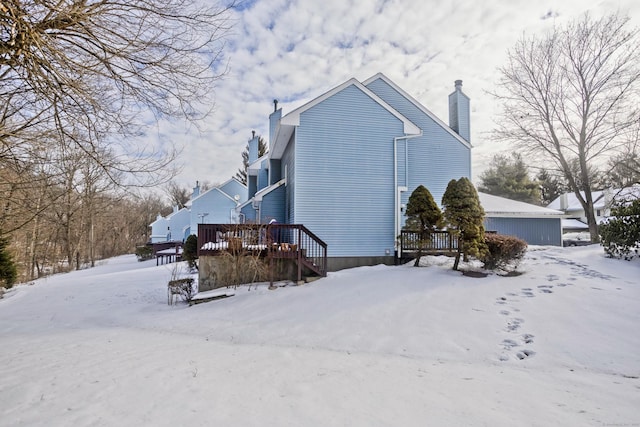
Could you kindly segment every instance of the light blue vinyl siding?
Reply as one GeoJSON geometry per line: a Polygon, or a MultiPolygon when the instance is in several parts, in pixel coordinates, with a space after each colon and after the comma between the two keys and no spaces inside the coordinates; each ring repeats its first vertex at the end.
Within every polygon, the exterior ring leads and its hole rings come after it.
{"type": "Polygon", "coordinates": [[[331,257],[363,256],[385,256],[388,250],[393,255],[394,241],[394,204],[393,149],[394,137],[403,136],[403,123],[393,115],[355,86],[349,86],[302,113],[295,138],[295,221],[306,226],[327,243],[331,257]]]}
{"type": "Polygon", "coordinates": [[[407,145],[410,140],[402,139],[396,143],[397,168],[398,178],[398,186],[408,186],[407,178],[407,174],[408,170],[407,165],[407,158],[408,154],[407,149],[407,145]]]}
{"type": "Polygon", "coordinates": [[[296,177],[295,164],[295,153],[296,145],[295,141],[296,133],[294,132],[283,154],[281,164],[281,168],[282,177],[284,178],[286,168],[287,180],[285,193],[285,222],[292,224],[296,223],[294,205],[295,207],[295,181],[296,177]]]}
{"type": "Polygon", "coordinates": [[[470,114],[469,108],[470,106],[469,99],[464,94],[457,90],[449,95],[449,112],[451,120],[451,127],[461,136],[467,141],[470,141],[470,124],[469,120],[470,114]]]}
{"type": "Polygon", "coordinates": [[[226,196],[216,189],[212,189],[199,197],[192,202],[190,224],[191,230],[196,234],[198,229],[197,223],[220,223],[225,224],[231,222],[231,212],[236,206],[235,201],[226,196]],[[199,214],[207,213],[206,217],[200,217],[199,214]]]}
{"type": "Polygon", "coordinates": [[[495,231],[502,234],[515,236],[526,241],[529,245],[546,245],[561,246],[562,242],[561,218],[523,218],[487,217],[485,220],[485,231],[495,231]]]}
{"type": "Polygon", "coordinates": [[[262,160],[261,168],[258,172],[257,179],[257,190],[259,191],[265,188],[269,185],[268,181],[268,177],[269,171],[266,165],[267,161],[268,160],[264,160],[263,162],[262,160]]]}
{"type": "Polygon", "coordinates": [[[285,223],[285,186],[282,185],[277,188],[269,192],[263,196],[260,208],[261,222],[266,223],[275,218],[280,223],[285,223]]]}
{"type": "Polygon", "coordinates": [[[275,140],[275,134],[277,126],[278,123],[282,116],[282,109],[279,109],[270,114],[269,119],[270,124],[269,129],[269,140],[272,144],[275,140]]]}
{"type": "MultiPolygon", "coordinates": [[[[376,79],[366,86],[419,127],[423,133],[420,137],[407,139],[407,169],[408,181],[405,186],[409,189],[402,196],[402,203],[406,204],[411,193],[417,186],[422,185],[429,189],[437,203],[441,205],[442,196],[450,180],[465,177],[471,178],[471,156],[469,147],[458,140],[439,124],[401,94],[384,81],[380,79],[376,79]]],[[[402,159],[399,155],[398,159],[400,172],[402,159]]],[[[403,144],[401,140],[398,144],[399,148],[403,144]]]]}
{"type": "Polygon", "coordinates": [[[256,221],[256,212],[251,203],[247,204],[241,208],[241,213],[244,217],[244,222],[247,223],[255,223],[256,221]]]}
{"type": "Polygon", "coordinates": [[[187,208],[183,208],[176,212],[175,212],[169,216],[169,230],[171,234],[171,239],[176,241],[184,239],[185,228],[189,228],[191,213],[187,208]]]}
{"type": "Polygon", "coordinates": [[[279,159],[270,159],[270,172],[269,185],[275,184],[276,183],[282,179],[281,164],[281,160],[279,159]]]}
{"type": "Polygon", "coordinates": [[[251,175],[250,174],[247,178],[248,186],[248,197],[251,198],[254,196],[257,191],[257,176],[251,175]]]}
{"type": "Polygon", "coordinates": [[[238,181],[231,179],[231,180],[219,188],[224,192],[233,198],[237,195],[240,196],[239,202],[242,203],[247,200],[247,188],[238,181]]]}

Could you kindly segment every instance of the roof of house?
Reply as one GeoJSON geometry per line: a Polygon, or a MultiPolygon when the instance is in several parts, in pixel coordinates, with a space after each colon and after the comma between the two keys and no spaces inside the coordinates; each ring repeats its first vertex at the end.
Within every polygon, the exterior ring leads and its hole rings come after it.
{"type": "MultiPolygon", "coordinates": [[[[640,185],[635,185],[630,187],[604,190],[592,191],[592,198],[594,202],[594,209],[604,209],[609,199],[622,200],[636,199],[640,197],[640,185]],[[609,193],[611,197],[604,197],[609,193]]],[[[566,196],[566,211],[582,211],[583,208],[574,192],[565,193],[557,198],[547,205],[548,208],[555,209],[561,209],[562,202],[562,198],[566,196]]],[[[579,193],[584,197],[584,192],[579,193]]]]}
{"type": "Polygon", "coordinates": [[[580,220],[568,218],[563,218],[562,221],[562,228],[565,229],[588,229],[588,225],[580,220]]]}
{"type": "Polygon", "coordinates": [[[564,212],[531,204],[484,193],[478,192],[480,202],[485,211],[486,217],[527,217],[531,218],[554,217],[562,217],[564,212]]]}
{"type": "MultiPolygon", "coordinates": [[[[378,79],[381,79],[413,104],[424,113],[461,143],[468,147],[472,146],[470,142],[466,140],[457,133],[449,126],[423,105],[382,73],[377,73],[377,74],[364,81],[363,83],[366,87],[372,82],[378,79]]],[[[467,98],[468,98],[466,94],[462,93],[467,98]]]]}
{"type": "Polygon", "coordinates": [[[232,181],[237,181],[241,185],[246,188],[246,185],[243,184],[234,177],[233,177],[223,183],[204,192],[188,202],[186,205],[191,206],[193,202],[204,197],[206,195],[212,192],[216,191],[220,193],[230,200],[236,201],[233,195],[228,194],[220,188],[223,187],[232,181]]]}
{"type": "MultiPolygon", "coordinates": [[[[562,210],[562,198],[566,196],[566,207],[565,211],[577,211],[584,210],[576,195],[572,193],[565,193],[559,196],[547,205],[548,208],[562,210]]],[[[594,209],[600,209],[604,208],[604,204],[603,191],[593,191],[592,196],[594,203],[594,209]]],[[[584,191],[580,193],[584,198],[584,191]]]]}
{"type": "Polygon", "coordinates": [[[351,86],[355,86],[402,122],[404,126],[404,133],[407,135],[420,135],[421,129],[407,118],[401,114],[356,79],[352,78],[347,81],[288,113],[281,118],[276,133],[275,141],[272,141],[270,152],[272,157],[279,158],[282,154],[290,138],[294,128],[300,124],[300,115],[320,103],[332,96],[351,86]]]}

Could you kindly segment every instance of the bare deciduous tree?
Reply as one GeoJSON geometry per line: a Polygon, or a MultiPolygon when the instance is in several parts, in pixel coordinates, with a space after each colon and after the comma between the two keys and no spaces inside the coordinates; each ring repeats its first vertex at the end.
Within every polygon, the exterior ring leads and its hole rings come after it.
{"type": "Polygon", "coordinates": [[[44,135],[53,131],[49,138],[64,144],[77,146],[109,175],[116,171],[150,176],[165,170],[174,153],[171,149],[158,153],[132,141],[151,120],[167,117],[182,117],[194,121],[204,116],[213,106],[211,94],[215,83],[225,71],[219,64],[228,23],[228,7],[207,6],[205,2],[185,0],[62,0],[54,2],[29,0],[7,0],[0,3],[0,128],[0,160],[25,160],[49,139],[44,135]],[[110,161],[105,165],[101,156],[109,146],[110,161]]]}
{"type": "Polygon", "coordinates": [[[610,158],[616,155],[627,146],[629,133],[640,116],[638,98],[640,79],[640,42],[637,28],[628,29],[628,18],[615,14],[595,20],[588,15],[561,28],[557,27],[544,36],[523,37],[509,52],[509,62],[500,69],[501,77],[495,96],[502,102],[502,111],[496,131],[497,138],[518,144],[521,149],[538,159],[545,161],[564,173],[568,186],[576,195],[585,211],[592,239],[598,238],[593,206],[591,172],[602,168],[610,158]],[[576,174],[571,170],[572,161],[578,165],[576,174]]]}

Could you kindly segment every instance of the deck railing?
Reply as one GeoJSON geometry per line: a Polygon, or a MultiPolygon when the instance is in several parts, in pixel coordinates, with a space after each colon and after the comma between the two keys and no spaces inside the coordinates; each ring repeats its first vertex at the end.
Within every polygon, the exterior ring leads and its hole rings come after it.
{"type": "Polygon", "coordinates": [[[218,256],[224,251],[236,251],[241,249],[254,252],[264,252],[265,256],[274,259],[282,258],[295,259],[298,265],[298,277],[300,281],[303,265],[320,275],[326,276],[327,270],[327,244],[304,226],[300,224],[198,224],[198,256],[218,256]]]}
{"type": "Polygon", "coordinates": [[[426,233],[422,233],[403,230],[400,236],[400,248],[399,258],[405,258],[413,256],[421,249],[423,254],[444,254],[457,252],[459,243],[458,236],[445,230],[434,231],[426,233]]]}

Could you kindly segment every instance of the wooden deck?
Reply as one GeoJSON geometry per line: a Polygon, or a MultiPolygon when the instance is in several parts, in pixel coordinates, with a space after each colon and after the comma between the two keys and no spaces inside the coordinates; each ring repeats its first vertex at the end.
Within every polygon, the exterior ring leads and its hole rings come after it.
{"type": "Polygon", "coordinates": [[[302,224],[198,224],[198,256],[219,256],[226,252],[238,254],[243,253],[259,254],[260,256],[268,259],[270,263],[278,259],[290,259],[296,261],[298,281],[302,280],[303,269],[307,269],[320,276],[327,276],[327,245],[302,224]]]}

